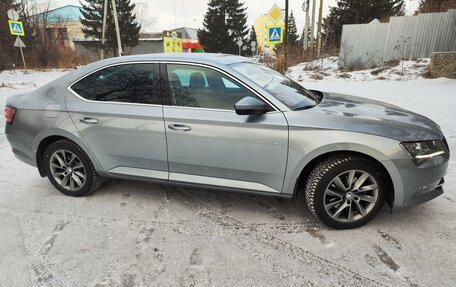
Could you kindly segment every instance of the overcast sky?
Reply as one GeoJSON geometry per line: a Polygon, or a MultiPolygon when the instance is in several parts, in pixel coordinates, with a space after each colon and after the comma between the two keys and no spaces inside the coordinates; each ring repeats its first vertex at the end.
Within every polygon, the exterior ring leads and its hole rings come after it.
{"type": "MultiPolygon", "coordinates": [[[[159,31],[171,29],[184,26],[198,28],[202,28],[202,23],[197,21],[202,21],[207,8],[208,0],[131,0],[137,5],[138,11],[138,17],[142,23],[146,31],[159,31]]],[[[275,4],[284,9],[285,0],[244,0],[248,15],[248,25],[251,26],[255,20],[262,14],[267,13],[271,7],[275,4]]],[[[302,9],[302,4],[305,0],[290,0],[290,8],[295,15],[297,21],[298,31],[302,31],[304,24],[304,20],[305,14],[302,9]]],[[[54,8],[68,4],[80,5],[78,0],[52,0],[52,8],[54,8]]],[[[405,0],[407,6],[406,15],[412,15],[418,5],[419,0],[405,0]]],[[[329,13],[329,6],[335,6],[336,0],[324,0],[324,15],[329,13]]],[[[317,0],[317,16],[318,14],[318,6],[319,1],[317,0]]]]}

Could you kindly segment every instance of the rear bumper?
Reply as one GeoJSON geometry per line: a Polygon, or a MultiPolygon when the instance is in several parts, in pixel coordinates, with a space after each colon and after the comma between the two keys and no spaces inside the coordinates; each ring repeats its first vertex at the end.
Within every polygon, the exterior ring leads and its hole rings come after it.
{"type": "Polygon", "coordinates": [[[6,137],[12,148],[12,151],[16,158],[23,162],[32,166],[37,167],[35,154],[30,146],[33,141],[33,137],[28,133],[22,130],[10,125],[6,125],[5,129],[5,133],[6,137]]]}
{"type": "Polygon", "coordinates": [[[13,151],[14,154],[17,159],[29,165],[36,167],[36,161],[27,156],[27,155],[19,150],[17,150],[13,151]]]}

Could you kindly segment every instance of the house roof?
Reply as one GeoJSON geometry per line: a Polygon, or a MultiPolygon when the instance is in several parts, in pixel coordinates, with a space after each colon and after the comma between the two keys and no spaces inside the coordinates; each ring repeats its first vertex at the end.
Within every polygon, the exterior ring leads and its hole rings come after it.
{"type": "MultiPolygon", "coordinates": [[[[66,5],[61,7],[49,10],[47,14],[47,23],[66,22],[79,22],[82,15],[81,11],[82,7],[74,5],[66,5]]],[[[40,13],[36,15],[34,16],[41,16],[45,13],[40,13]]]]}
{"type": "Polygon", "coordinates": [[[183,34],[183,38],[186,39],[198,39],[197,31],[198,31],[197,29],[188,27],[181,27],[172,30],[170,31],[182,32],[183,34]]]}

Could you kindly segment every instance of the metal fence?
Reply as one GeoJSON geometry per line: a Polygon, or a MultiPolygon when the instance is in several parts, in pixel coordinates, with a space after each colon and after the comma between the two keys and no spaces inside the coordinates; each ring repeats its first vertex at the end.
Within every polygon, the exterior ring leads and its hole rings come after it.
{"type": "Polygon", "coordinates": [[[416,16],[407,16],[391,17],[389,23],[381,23],[375,20],[368,24],[357,24],[343,25],[339,58],[339,67],[371,67],[390,60],[397,59],[408,59],[429,57],[435,52],[456,51],[456,8],[445,12],[420,14],[416,16]]]}

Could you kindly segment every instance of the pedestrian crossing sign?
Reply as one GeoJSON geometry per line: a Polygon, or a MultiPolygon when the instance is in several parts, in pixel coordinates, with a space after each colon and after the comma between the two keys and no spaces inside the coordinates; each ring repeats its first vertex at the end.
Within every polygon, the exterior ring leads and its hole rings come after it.
{"type": "Polygon", "coordinates": [[[20,21],[18,21],[8,20],[9,26],[10,31],[11,35],[20,36],[24,36],[25,34],[23,26],[23,23],[20,21]]]}
{"type": "Polygon", "coordinates": [[[268,26],[267,28],[268,34],[267,43],[270,44],[279,44],[283,43],[283,30],[284,32],[283,26],[268,26]]]}

